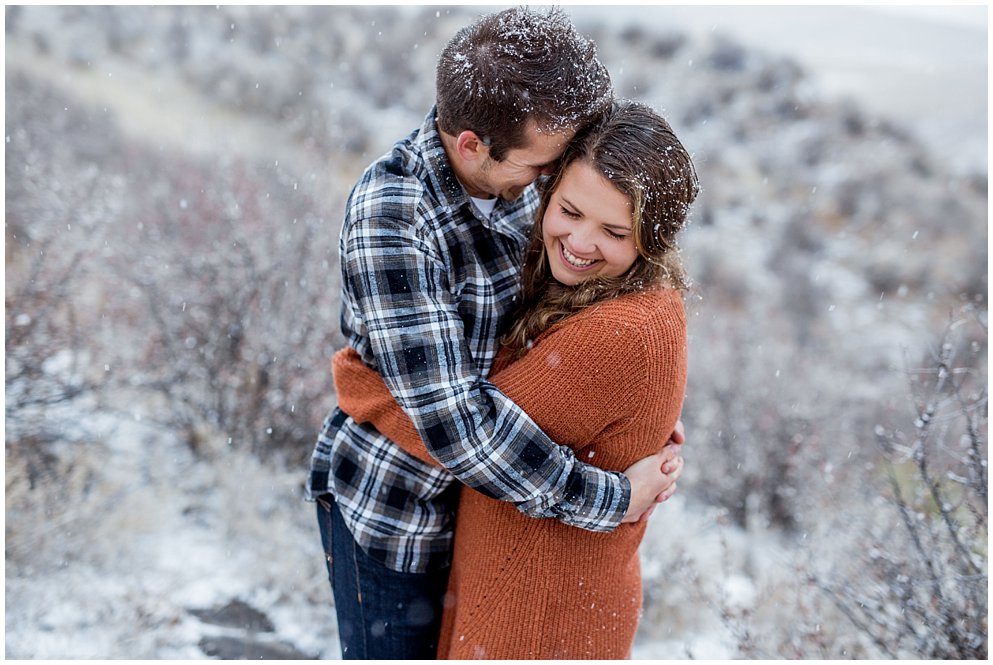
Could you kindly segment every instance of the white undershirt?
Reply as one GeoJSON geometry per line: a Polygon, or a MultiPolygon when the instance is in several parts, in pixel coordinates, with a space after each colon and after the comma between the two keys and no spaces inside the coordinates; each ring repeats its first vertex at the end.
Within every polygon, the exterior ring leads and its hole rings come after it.
{"type": "Polygon", "coordinates": [[[482,199],[474,197],[470,197],[480,212],[488,219],[490,219],[493,211],[497,202],[497,197],[493,197],[488,199],[482,199]]]}

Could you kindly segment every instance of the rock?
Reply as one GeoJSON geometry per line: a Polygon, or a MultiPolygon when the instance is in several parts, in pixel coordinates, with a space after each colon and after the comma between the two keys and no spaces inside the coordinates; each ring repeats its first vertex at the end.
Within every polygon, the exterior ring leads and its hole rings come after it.
{"type": "Polygon", "coordinates": [[[202,638],[198,644],[203,653],[212,658],[227,660],[311,660],[318,658],[314,655],[307,655],[297,650],[291,645],[280,642],[263,642],[245,638],[219,636],[202,638]]]}
{"type": "Polygon", "coordinates": [[[275,627],[267,616],[244,602],[236,599],[219,608],[199,609],[188,609],[190,613],[206,623],[222,626],[242,629],[251,633],[267,633],[275,631],[275,627]]]}

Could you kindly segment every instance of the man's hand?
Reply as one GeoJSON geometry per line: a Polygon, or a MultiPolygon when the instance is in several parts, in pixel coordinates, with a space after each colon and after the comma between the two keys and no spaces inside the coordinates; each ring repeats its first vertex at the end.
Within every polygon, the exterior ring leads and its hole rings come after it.
{"type": "MultiPolygon", "coordinates": [[[[638,461],[624,471],[631,485],[631,497],[628,509],[621,523],[632,523],[648,517],[657,503],[667,500],[675,491],[677,478],[682,474],[683,462],[680,454],[682,449],[682,443],[669,443],[661,452],[638,461]]],[[[678,436],[682,438],[682,429],[680,423],[678,436]]],[[[677,434],[673,432],[673,442],[677,434]]]]}

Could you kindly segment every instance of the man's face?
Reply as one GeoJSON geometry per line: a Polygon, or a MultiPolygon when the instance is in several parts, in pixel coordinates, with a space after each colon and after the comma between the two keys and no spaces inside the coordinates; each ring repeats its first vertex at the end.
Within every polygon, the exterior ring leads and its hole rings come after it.
{"type": "Polygon", "coordinates": [[[523,147],[507,150],[502,161],[496,161],[487,155],[473,175],[471,186],[466,187],[471,195],[480,198],[495,196],[511,201],[519,197],[525,188],[536,180],[539,175],[552,173],[556,162],[561,156],[568,142],[573,138],[575,131],[570,129],[555,133],[542,132],[530,121],[526,133],[527,142],[523,147]]]}

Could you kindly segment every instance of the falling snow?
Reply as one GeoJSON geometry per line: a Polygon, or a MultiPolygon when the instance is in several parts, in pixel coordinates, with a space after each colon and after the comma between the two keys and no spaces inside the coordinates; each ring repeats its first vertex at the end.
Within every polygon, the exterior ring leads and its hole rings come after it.
{"type": "MultiPolygon", "coordinates": [[[[23,6],[7,9],[7,368],[6,655],[10,658],[205,658],[210,639],[291,648],[295,657],[340,658],[330,590],[310,505],[300,500],[305,454],[330,402],[327,357],[345,342],[337,337],[337,227],[348,188],[365,165],[420,122],[432,102],[434,62],[445,38],[476,14],[456,8],[234,7],[57,8],[23,6]],[[237,601],[265,616],[275,630],[261,635],[203,620],[237,601]],[[224,412],[258,403],[263,410],[221,424],[224,412]],[[104,393],[84,391],[93,382],[108,382],[104,393]]],[[[621,7],[600,12],[579,31],[593,33],[618,95],[636,97],[664,113],[693,156],[703,185],[681,248],[693,285],[686,295],[691,371],[682,420],[687,425],[686,468],[677,494],[652,515],[641,551],[645,603],[633,658],[889,658],[856,631],[806,576],[858,575],[867,535],[901,518],[887,512],[883,444],[912,460],[914,436],[949,426],[940,413],[915,412],[907,386],[965,374],[936,371],[910,382],[904,370],[935,354],[956,351],[986,358],[985,335],[944,348],[930,337],[963,308],[984,325],[987,287],[986,109],[986,88],[985,27],[981,33],[981,85],[968,85],[961,104],[922,108],[918,86],[969,80],[977,66],[965,59],[974,33],[918,22],[913,59],[931,68],[886,114],[864,107],[861,94],[837,95],[838,70],[804,68],[776,53],[776,39],[739,47],[712,24],[700,34],[679,32],[661,8],[638,7],[637,23],[620,25],[621,7]],[[981,133],[950,115],[964,108],[982,111],[981,133]],[[913,124],[892,119],[915,111],[913,124]]],[[[839,77],[888,92],[896,50],[850,38],[845,44],[861,66],[839,77]]],[[[872,15],[863,8],[832,8],[831,46],[855,24],[871,35],[872,15]]],[[[866,555],[878,561],[902,553],[877,541],[866,555]]],[[[965,487],[970,474],[951,468],[942,478],[965,487]]],[[[845,577],[847,591],[872,587],[863,577],[845,577]]],[[[474,64],[456,54],[471,89],[474,64]]],[[[948,442],[948,451],[969,450],[965,435],[948,442]]],[[[530,40],[535,25],[509,27],[530,40]]],[[[911,30],[893,17],[887,30],[911,30]]]]}

